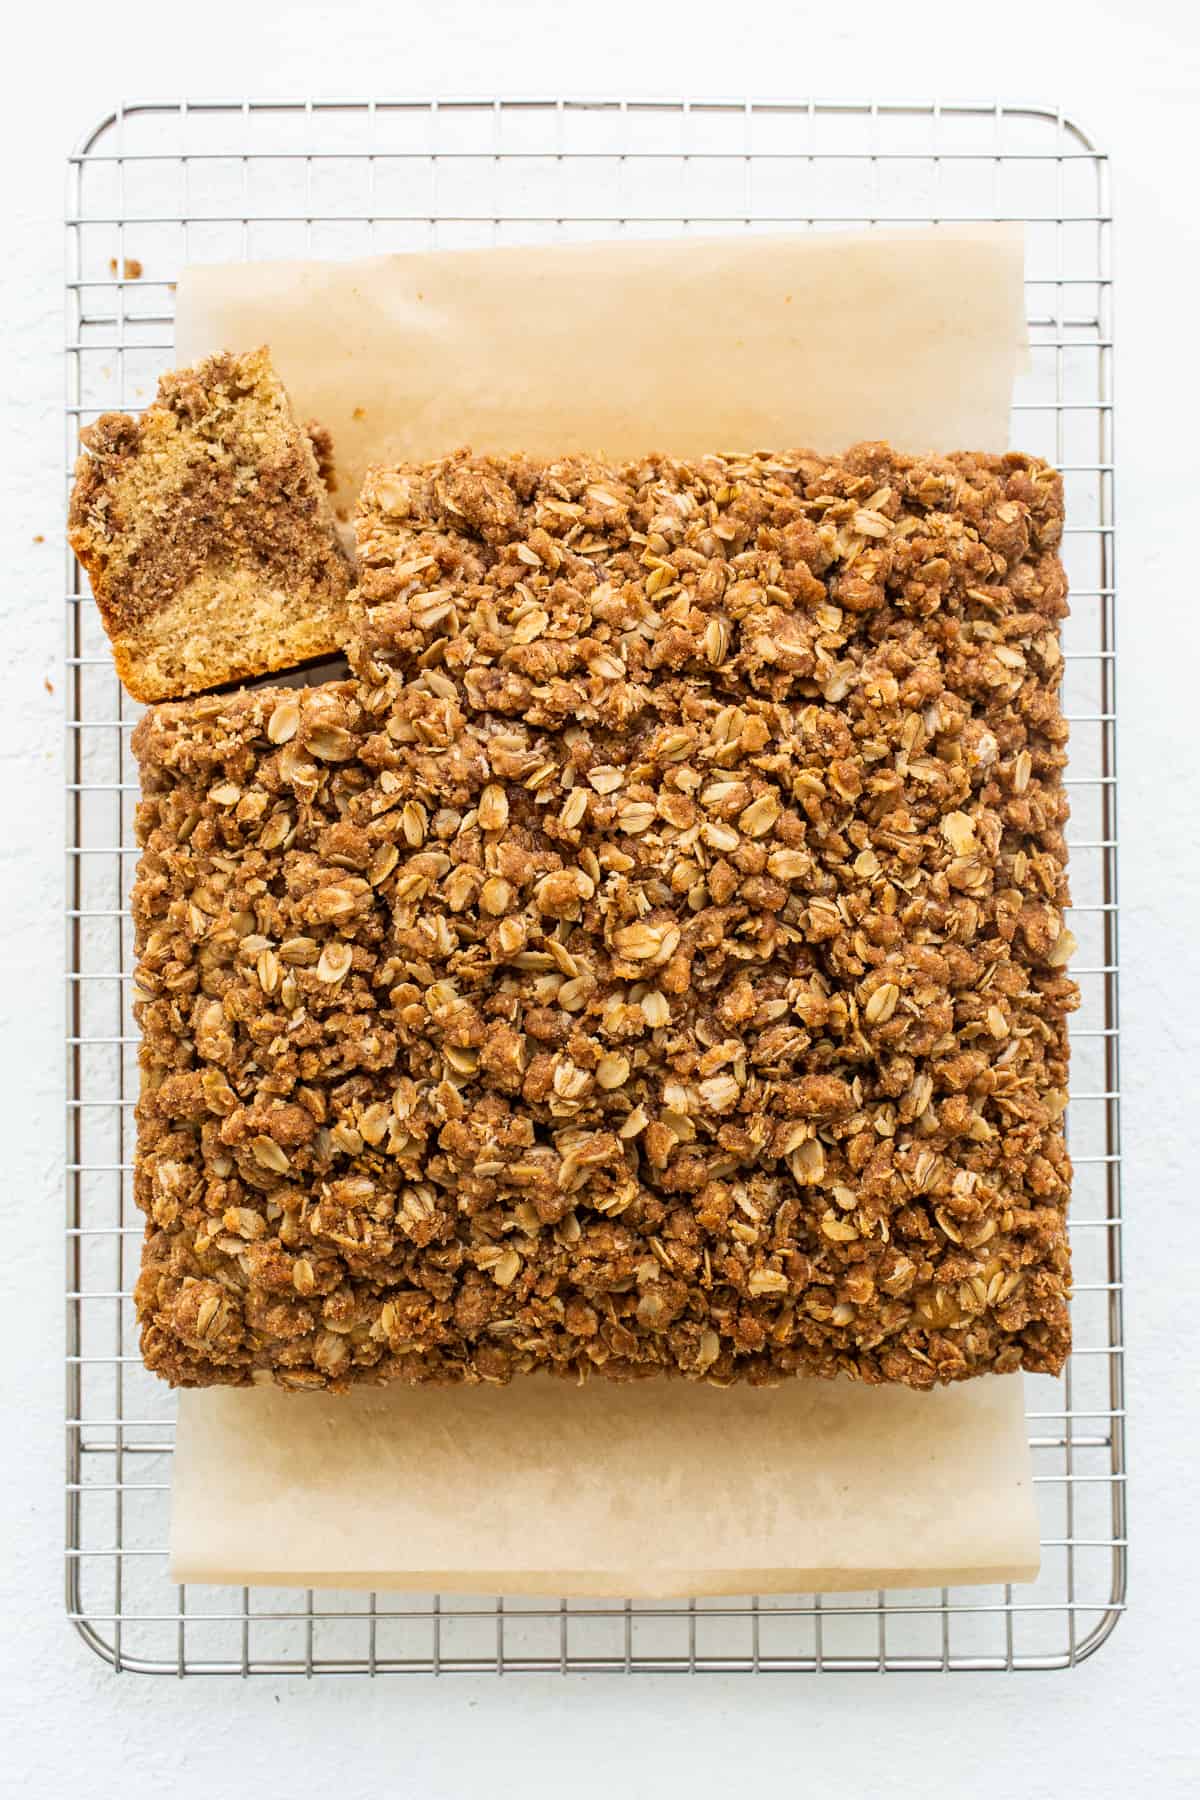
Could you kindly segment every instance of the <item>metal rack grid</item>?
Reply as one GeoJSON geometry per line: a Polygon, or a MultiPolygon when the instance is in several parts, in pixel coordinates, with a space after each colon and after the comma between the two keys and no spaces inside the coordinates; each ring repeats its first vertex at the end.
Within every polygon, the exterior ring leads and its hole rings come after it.
{"type": "Polygon", "coordinates": [[[1117,999],[1114,514],[1110,223],[1106,159],[1061,111],[1031,104],[469,100],[126,104],[100,122],[70,160],[67,223],[67,469],[82,425],[107,408],[138,409],[172,358],[174,280],[184,262],[675,233],[790,230],[1004,218],[1025,221],[1032,366],[1016,397],[1013,440],[1063,469],[1070,521],[1065,550],[1074,603],[1064,642],[1071,749],[1073,915],[1083,1007],[1074,1020],[1070,1137],[1077,1174],[1073,1218],[1076,1347],[1063,1381],[1027,1377],[1027,1408],[1044,1547],[1040,1581],[1028,1586],[648,1604],[550,1602],[171,1586],[164,1563],[175,1402],[140,1366],[130,1295],[142,1225],[130,1192],[136,1041],[129,1000],[132,936],[127,911],[136,782],[127,739],[138,712],[121,691],[77,566],[68,559],[67,586],[67,1609],[82,1636],[114,1669],[173,1674],[286,1672],[998,1670],[1070,1667],[1105,1641],[1123,1608],[1126,1556],[1117,999]]]}

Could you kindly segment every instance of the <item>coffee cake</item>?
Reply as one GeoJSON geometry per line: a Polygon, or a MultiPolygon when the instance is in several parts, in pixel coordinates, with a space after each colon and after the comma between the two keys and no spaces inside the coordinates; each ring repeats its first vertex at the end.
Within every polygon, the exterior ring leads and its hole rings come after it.
{"type": "Polygon", "coordinates": [[[504,1380],[526,1370],[762,1382],[801,1372],[925,1386],[990,1370],[1059,1370],[1069,1346],[1066,1108],[1068,980],[1059,623],[1066,610],[1058,475],[1029,456],[913,459],[867,443],[834,460],[804,453],[625,466],[468,457],[372,475],[358,520],[363,604],[347,682],[159,706],[139,726],[138,1009],[143,1035],[136,1192],[148,1222],[137,1300],[147,1364],[176,1383],[504,1380]]]}
{"type": "MultiPolygon", "coordinates": [[[[340,648],[352,578],[314,452],[314,435],[299,427],[265,349],[239,356],[224,354],[162,377],[156,401],[138,418],[108,413],[84,431],[69,513],[69,541],[89,575],[119,674],[133,698],[148,700],[184,695],[289,667],[340,648]]],[[[317,450],[328,458],[327,435],[316,431],[317,450]]]]}

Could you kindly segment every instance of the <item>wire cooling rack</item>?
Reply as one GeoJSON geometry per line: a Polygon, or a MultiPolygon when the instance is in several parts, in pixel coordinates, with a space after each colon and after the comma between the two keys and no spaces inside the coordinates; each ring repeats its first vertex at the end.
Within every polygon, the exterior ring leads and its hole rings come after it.
{"type": "Polygon", "coordinates": [[[1026,1395],[1043,1545],[1042,1576],[1032,1586],[639,1604],[179,1587],[167,1581],[166,1550],[175,1401],[140,1365],[130,1294],[142,1226],[130,1191],[137,1045],[128,995],[133,941],[127,910],[136,781],[127,741],[138,710],[122,693],[77,565],[67,566],[67,1609],[85,1640],[116,1669],[156,1673],[949,1670],[1060,1669],[1095,1651],[1123,1609],[1126,1557],[1117,1004],[1114,535],[1108,179],[1105,158],[1062,112],[1035,105],[572,101],[146,103],[125,105],[101,121],[70,160],[67,222],[67,466],[74,462],[79,428],[105,409],[139,409],[172,359],[174,280],[187,261],[360,253],[596,237],[810,229],[1001,218],[1025,221],[1032,366],[1017,395],[1012,441],[1061,467],[1068,497],[1067,561],[1074,606],[1064,641],[1071,752],[1073,924],[1083,1005],[1072,1023],[1071,1143],[1074,1162],[1075,1351],[1062,1381],[1028,1377],[1026,1395]]]}

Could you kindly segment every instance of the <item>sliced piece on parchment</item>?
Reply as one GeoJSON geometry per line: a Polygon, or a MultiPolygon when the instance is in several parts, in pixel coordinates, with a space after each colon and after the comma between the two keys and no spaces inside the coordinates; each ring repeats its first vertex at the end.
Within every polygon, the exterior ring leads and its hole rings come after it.
{"type": "Polygon", "coordinates": [[[296,421],[266,348],[241,355],[225,353],[162,377],[156,401],[140,418],[107,413],[84,432],[69,516],[70,542],[91,580],[121,679],[135,699],[178,697],[291,666],[338,648],[351,578],[310,436],[296,421]]]}

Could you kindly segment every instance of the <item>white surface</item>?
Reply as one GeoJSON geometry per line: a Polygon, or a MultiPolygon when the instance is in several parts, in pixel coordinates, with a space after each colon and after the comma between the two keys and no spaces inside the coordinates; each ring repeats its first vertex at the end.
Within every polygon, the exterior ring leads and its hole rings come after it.
{"type": "Polygon", "coordinates": [[[1195,296],[1200,257],[1193,174],[1200,95],[1200,27],[1192,10],[1155,0],[1027,1],[958,13],[952,30],[882,0],[859,0],[843,25],[788,0],[761,0],[752,8],[611,0],[603,7],[455,0],[414,8],[343,0],[333,43],[328,5],[257,6],[208,0],[184,61],[169,36],[170,9],[135,0],[106,12],[69,3],[24,13],[2,69],[4,398],[0,635],[10,677],[0,727],[3,791],[0,1043],[5,1103],[5,1452],[1,1474],[0,1789],[36,1800],[68,1791],[122,1798],[335,1791],[429,1796],[627,1792],[703,1795],[777,1785],[854,1795],[1132,1795],[1200,1792],[1193,1714],[1200,1604],[1194,1557],[1200,1212],[1196,1201],[1199,833],[1189,771],[1194,749],[1198,658],[1195,296]],[[1117,216],[1123,940],[1133,1554],[1130,1613],[1095,1659],[1071,1673],[1022,1677],[570,1680],[186,1683],[112,1677],[61,1620],[61,924],[61,201],[65,152],[117,96],[190,95],[533,91],[1058,98],[1112,153],[1117,216]]]}

